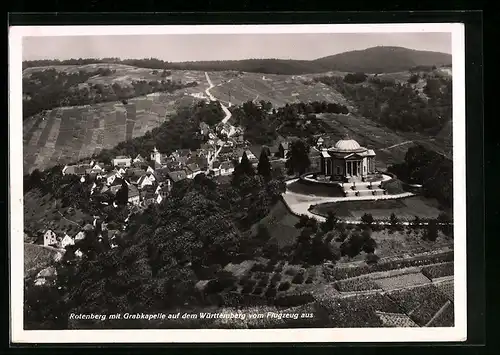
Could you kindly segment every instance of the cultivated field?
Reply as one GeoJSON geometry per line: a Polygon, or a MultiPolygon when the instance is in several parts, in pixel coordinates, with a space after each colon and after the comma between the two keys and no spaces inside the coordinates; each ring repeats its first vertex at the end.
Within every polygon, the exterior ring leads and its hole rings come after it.
{"type": "MultiPolygon", "coordinates": [[[[211,90],[214,96],[227,103],[230,99],[232,105],[237,105],[250,100],[261,100],[270,101],[276,107],[284,106],[287,103],[317,101],[323,101],[332,102],[349,105],[346,99],[334,89],[324,84],[304,80],[296,76],[252,73],[242,73],[238,77],[222,82],[220,86],[212,79],[215,87],[211,90]]],[[[212,73],[210,73],[210,77],[212,78],[212,73]]]]}
{"type": "MultiPolygon", "coordinates": [[[[181,107],[186,107],[206,96],[204,92],[208,85],[203,71],[172,71],[172,76],[165,78],[175,81],[189,82],[196,81],[198,86],[178,90],[173,93],[155,93],[144,96],[128,99],[126,105],[117,101],[81,106],[57,108],[29,118],[23,121],[24,171],[29,172],[37,168],[42,169],[58,164],[65,164],[91,155],[103,149],[112,147],[122,141],[143,135],[148,131],[164,122],[166,115],[171,114],[181,107]]],[[[160,70],[158,74],[152,74],[153,70],[122,65],[103,64],[80,66],[56,66],[50,67],[61,71],[74,72],[81,70],[94,70],[98,68],[109,68],[117,71],[107,77],[98,76],[88,79],[88,84],[102,83],[110,85],[116,82],[123,86],[129,85],[132,81],[143,80],[162,80],[160,70]]],[[[214,72],[209,74],[213,81],[227,79],[228,72],[214,72]]],[[[26,75],[41,68],[28,68],[22,74],[26,75]]]]}

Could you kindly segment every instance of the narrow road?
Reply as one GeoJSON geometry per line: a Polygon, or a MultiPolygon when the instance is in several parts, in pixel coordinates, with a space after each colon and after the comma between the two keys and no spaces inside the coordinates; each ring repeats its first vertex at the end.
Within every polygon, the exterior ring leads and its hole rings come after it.
{"type": "MultiPolygon", "coordinates": [[[[218,101],[212,94],[210,91],[214,86],[207,72],[205,72],[205,74],[207,81],[210,87],[206,89],[205,92],[212,102],[213,101],[218,101]]],[[[225,116],[222,121],[223,125],[224,123],[225,125],[232,116],[231,112],[229,110],[220,100],[219,103],[222,109],[225,114],[225,116]]],[[[213,165],[212,164],[217,158],[222,148],[222,146],[216,150],[212,160],[209,163],[209,165],[213,165]]],[[[230,126],[230,133],[229,131],[228,137],[232,136],[235,132],[235,130],[234,126],[230,126]]]]}
{"type": "Polygon", "coordinates": [[[70,220],[63,215],[60,211],[57,211],[61,216],[63,219],[80,227],[80,226],[77,222],[70,220]]]}
{"type": "Polygon", "coordinates": [[[387,150],[400,146],[413,143],[413,141],[411,140],[409,141],[407,141],[397,144],[384,148],[380,149],[381,150],[387,150]]]}

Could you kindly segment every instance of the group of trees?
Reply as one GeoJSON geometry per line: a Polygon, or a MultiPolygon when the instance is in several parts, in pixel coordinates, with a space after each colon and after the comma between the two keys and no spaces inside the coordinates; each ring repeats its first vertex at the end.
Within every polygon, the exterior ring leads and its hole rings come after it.
{"type": "Polygon", "coordinates": [[[436,198],[440,203],[446,207],[452,207],[453,195],[453,168],[452,161],[436,152],[428,149],[421,145],[417,145],[408,149],[403,163],[393,165],[388,168],[388,171],[397,175],[399,179],[405,182],[423,185],[424,193],[428,196],[436,198]]]}
{"type": "Polygon", "coordinates": [[[375,77],[367,79],[369,84],[357,85],[363,77],[352,76],[347,80],[340,77],[323,76],[315,79],[333,87],[356,105],[360,113],[365,117],[383,124],[390,128],[403,131],[413,131],[435,133],[439,131],[451,118],[452,98],[451,94],[452,84],[450,78],[434,76],[426,76],[427,83],[424,89],[423,95],[411,85],[419,78],[413,76],[410,83],[399,83],[393,80],[381,79],[375,77]]]}
{"type": "Polygon", "coordinates": [[[290,176],[296,173],[300,175],[304,174],[308,169],[310,167],[311,163],[309,156],[310,148],[306,142],[302,140],[294,140],[291,144],[287,153],[286,157],[287,159],[285,165],[290,176]]]}
{"type": "Polygon", "coordinates": [[[37,287],[26,287],[27,323],[33,325],[43,323],[48,327],[64,328],[71,327],[66,316],[58,319],[56,315],[72,313],[160,312],[177,307],[194,307],[200,302],[195,287],[198,273],[212,265],[225,265],[242,252],[241,245],[243,238],[241,232],[266,215],[272,203],[276,202],[284,188],[282,179],[266,179],[243,168],[236,184],[222,185],[201,174],[190,180],[184,180],[174,184],[171,196],[159,205],[152,205],[143,213],[130,216],[127,230],[119,240],[119,248],[105,248],[109,243],[101,240],[97,245],[93,236],[85,239],[90,244],[84,248],[85,256],[77,261],[69,252],[67,259],[58,267],[57,286],[41,290],[37,287]],[[58,294],[57,301],[51,304],[44,298],[54,294],[58,294]]]}
{"type": "Polygon", "coordinates": [[[368,254],[373,254],[377,246],[376,242],[371,236],[372,231],[369,225],[365,225],[360,229],[352,230],[350,234],[346,229],[346,225],[338,219],[334,213],[329,213],[325,221],[320,223],[316,219],[303,215],[295,227],[302,229],[296,244],[290,256],[292,262],[306,262],[310,264],[319,264],[327,260],[331,262],[336,262],[343,256],[354,257],[362,251],[368,254]]]}
{"type": "Polygon", "coordinates": [[[279,108],[273,108],[272,103],[262,100],[257,104],[251,101],[246,102],[240,106],[232,108],[232,113],[235,124],[244,127],[245,131],[244,135],[245,139],[252,143],[261,145],[272,144],[279,134],[286,136],[309,137],[311,135],[329,131],[329,126],[315,116],[319,113],[326,113],[346,114],[350,112],[344,105],[322,101],[304,102],[289,104],[279,108]]]}
{"type": "Polygon", "coordinates": [[[76,73],[68,73],[54,69],[49,69],[41,71],[36,71],[23,78],[23,117],[29,117],[44,110],[48,110],[57,107],[91,104],[110,101],[124,100],[133,97],[145,95],[155,92],[172,92],[187,87],[198,86],[196,82],[183,83],[179,81],[165,80],[154,80],[150,81],[142,80],[133,81],[128,85],[122,85],[117,82],[109,84],[96,83],[92,84],[87,82],[88,79],[97,75],[108,76],[116,71],[108,68],[99,68],[94,70],[87,71],[81,70],[76,73]]]}

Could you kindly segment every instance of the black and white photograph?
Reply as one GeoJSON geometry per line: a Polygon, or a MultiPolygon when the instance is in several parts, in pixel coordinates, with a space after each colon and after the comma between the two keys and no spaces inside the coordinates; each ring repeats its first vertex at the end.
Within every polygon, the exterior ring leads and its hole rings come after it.
{"type": "Polygon", "coordinates": [[[109,342],[109,333],[115,342],[216,342],[461,341],[466,340],[465,159],[465,77],[463,25],[435,24],[191,26],[79,26],[14,27],[10,29],[10,101],[9,105],[11,224],[11,309],[13,338],[21,342],[109,342]]]}

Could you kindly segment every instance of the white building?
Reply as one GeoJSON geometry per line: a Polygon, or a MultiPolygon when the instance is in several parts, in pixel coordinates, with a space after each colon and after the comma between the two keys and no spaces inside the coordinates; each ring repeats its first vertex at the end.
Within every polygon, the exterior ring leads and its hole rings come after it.
{"type": "Polygon", "coordinates": [[[74,245],[75,242],[74,241],[69,235],[65,234],[65,235],[61,241],[61,246],[62,248],[66,248],[66,246],[70,245],[74,245]]]}
{"type": "Polygon", "coordinates": [[[55,233],[51,230],[47,230],[44,235],[44,246],[48,246],[57,244],[57,237],[55,233]]]}
{"type": "Polygon", "coordinates": [[[113,159],[112,164],[113,162],[113,166],[128,167],[130,167],[132,159],[130,157],[124,156],[117,156],[117,157],[113,159]]]}

